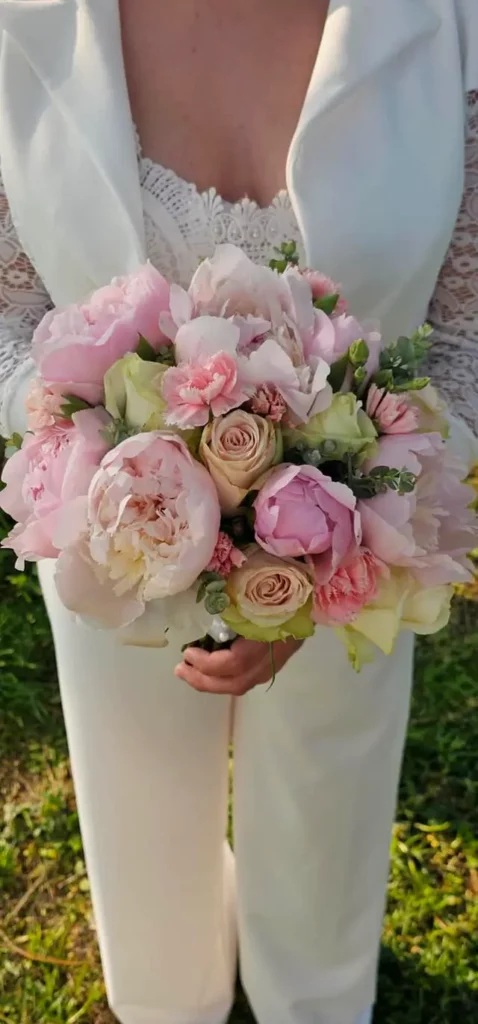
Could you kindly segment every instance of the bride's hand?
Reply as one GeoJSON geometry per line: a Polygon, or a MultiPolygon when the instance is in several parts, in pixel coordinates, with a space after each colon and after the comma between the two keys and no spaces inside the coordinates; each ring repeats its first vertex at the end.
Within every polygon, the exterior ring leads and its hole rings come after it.
{"type": "MultiPolygon", "coordinates": [[[[236,696],[241,696],[258,685],[270,683],[273,674],[269,645],[239,638],[232,645],[230,649],[209,653],[197,648],[188,648],[184,653],[184,661],[175,669],[175,674],[186,681],[190,686],[199,691],[236,696]]],[[[291,657],[300,647],[303,641],[290,640],[277,642],[273,645],[275,671],[279,672],[291,657]]]]}

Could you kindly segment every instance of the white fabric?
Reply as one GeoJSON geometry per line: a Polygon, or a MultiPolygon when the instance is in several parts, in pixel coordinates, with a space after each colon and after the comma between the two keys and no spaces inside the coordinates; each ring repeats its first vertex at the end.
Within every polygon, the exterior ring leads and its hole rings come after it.
{"type": "Polygon", "coordinates": [[[227,808],[228,744],[232,707],[228,698],[199,695],[171,675],[182,643],[191,638],[176,631],[167,650],[138,650],[120,645],[114,633],[94,633],[74,623],[57,598],[52,562],[40,566],[40,576],[54,632],[61,689],[83,836],[110,1004],[123,1024],[211,1024],[226,1022],[235,976],[235,884],[243,980],[259,1024],[356,1024],[374,998],[374,978],[388,861],[388,848],[410,691],[412,640],[405,635],[391,661],[381,658],[358,677],[348,667],[339,641],[321,634],[301,651],[268,692],[262,687],[237,703],[234,723],[236,884],[230,852],[224,841],[227,808]]]}
{"type": "MultiPolygon", "coordinates": [[[[403,637],[394,657],[355,677],[334,637],[320,632],[291,662],[268,694],[258,689],[239,702],[235,716],[237,907],[243,979],[259,1024],[359,1024],[374,998],[375,972],[396,788],[407,717],[411,677],[411,637],[403,637]]],[[[184,636],[172,629],[167,651],[125,649],[117,635],[96,633],[73,623],[55,594],[50,563],[40,572],[53,626],[76,788],[110,1002],[123,1024],[211,1024],[225,1020],[231,997],[235,927],[231,863],[223,844],[230,702],[193,694],[170,674],[184,636]]],[[[423,318],[453,231],[463,185],[463,132],[464,38],[456,0],[332,0],[324,38],[287,164],[288,192],[301,230],[307,262],[336,276],[359,315],[381,317],[387,337],[411,330],[423,318]]],[[[56,304],[81,299],[88,290],[137,265],[146,255],[142,200],[120,45],[117,0],[0,0],[0,161],[17,234],[56,304]]],[[[161,230],[180,240],[177,220],[162,207],[161,230]]],[[[467,43],[466,75],[473,56],[467,43]]]]}

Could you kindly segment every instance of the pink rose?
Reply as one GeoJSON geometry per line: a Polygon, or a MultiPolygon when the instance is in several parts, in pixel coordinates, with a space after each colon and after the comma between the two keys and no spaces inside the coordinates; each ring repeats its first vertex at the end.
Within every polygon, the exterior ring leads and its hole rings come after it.
{"type": "Polygon", "coordinates": [[[111,284],[97,291],[84,303],[53,310],[46,315],[34,334],[32,354],[42,378],[50,384],[61,384],[63,392],[75,395],[93,404],[101,402],[103,395],[103,378],[108,369],[125,354],[137,348],[141,333],[156,350],[166,339],[159,326],[159,315],[169,304],[169,284],[149,263],[130,276],[115,279],[111,284]]]}
{"type": "Polygon", "coordinates": [[[74,521],[64,518],[59,532],[64,550],[58,562],[57,587],[64,604],[73,611],[92,618],[109,627],[120,627],[132,622],[142,614],[147,602],[179,594],[191,587],[213,557],[220,525],[220,512],[217,494],[209,474],[190,454],[184,442],[172,434],[154,431],[137,435],[126,440],[105,456],[91,484],[87,498],[74,521]]]}
{"type": "Polygon", "coordinates": [[[239,568],[245,563],[246,559],[245,555],[234,545],[230,537],[224,532],[220,530],[215,549],[211,560],[207,567],[207,571],[216,573],[226,578],[228,577],[234,568],[239,568]]]}
{"type": "Polygon", "coordinates": [[[314,593],[314,618],[317,623],[328,626],[344,626],[354,621],[361,609],[377,598],[380,580],[388,573],[387,567],[365,548],[361,548],[332,574],[323,572],[323,564],[321,559],[309,558],[308,562],[314,571],[315,578],[314,593]]]}
{"type": "Polygon", "coordinates": [[[380,439],[376,456],[365,464],[364,471],[380,466],[407,470],[417,477],[416,489],[410,494],[401,495],[391,490],[358,503],[362,520],[364,544],[380,559],[389,565],[409,567],[416,579],[423,585],[432,587],[469,579],[469,566],[467,555],[476,542],[476,517],[468,508],[473,496],[472,489],[462,483],[466,471],[448,452],[446,444],[438,433],[422,434],[417,433],[407,435],[391,434],[380,439]]]}
{"type": "Polygon", "coordinates": [[[27,434],[21,449],[7,461],[3,474],[5,488],[0,494],[0,506],[18,522],[2,546],[14,549],[20,561],[54,557],[58,554],[57,531],[60,516],[70,516],[78,498],[87,494],[89,485],[109,445],[100,435],[109,418],[102,409],[83,411],[75,414],[73,423],[53,427],[42,431],[37,435],[27,434]]]}
{"type": "Polygon", "coordinates": [[[255,533],[257,542],[267,551],[278,556],[324,555],[330,563],[331,571],[335,570],[360,540],[360,520],[356,510],[356,500],[352,492],[346,485],[333,481],[318,469],[307,465],[299,466],[284,466],[272,473],[260,491],[255,503],[255,533]]]}
{"type": "Polygon", "coordinates": [[[378,388],[375,384],[371,384],[367,397],[366,412],[374,422],[379,432],[385,434],[408,434],[418,429],[419,423],[419,412],[411,406],[410,398],[406,395],[387,392],[385,388],[378,388]]]}
{"type": "Polygon", "coordinates": [[[36,432],[53,426],[59,421],[64,421],[61,411],[62,407],[65,403],[65,399],[58,385],[52,385],[48,387],[38,378],[34,378],[30,385],[26,400],[27,422],[28,430],[36,432]]]}

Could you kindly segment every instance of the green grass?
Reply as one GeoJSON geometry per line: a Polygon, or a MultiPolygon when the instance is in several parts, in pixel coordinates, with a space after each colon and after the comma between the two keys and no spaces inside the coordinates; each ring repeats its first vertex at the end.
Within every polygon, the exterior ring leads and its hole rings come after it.
{"type": "MultiPolygon", "coordinates": [[[[61,714],[48,626],[33,573],[15,575],[10,553],[0,551],[0,809],[0,979],[0,1024],[113,1024],[105,1002],[61,714]],[[75,963],[50,963],[47,958],[75,963]]],[[[478,605],[459,605],[449,631],[420,644],[417,657],[415,696],[395,830],[376,1024],[477,1024],[478,1005],[478,605]]],[[[240,995],[231,1024],[251,1024],[252,1019],[240,995]]]]}

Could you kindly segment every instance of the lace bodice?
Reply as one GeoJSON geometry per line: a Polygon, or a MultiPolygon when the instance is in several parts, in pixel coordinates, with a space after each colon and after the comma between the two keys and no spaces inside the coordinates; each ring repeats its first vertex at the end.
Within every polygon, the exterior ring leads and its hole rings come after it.
{"type": "MultiPolygon", "coordinates": [[[[300,232],[287,192],[281,192],[266,210],[247,198],[233,204],[226,202],[212,189],[202,193],[173,173],[140,156],[139,167],[142,190],[148,255],[155,266],[170,279],[187,286],[200,260],[210,255],[218,243],[228,241],[241,246],[254,261],[266,264],[282,241],[295,240],[302,249],[300,232]]],[[[430,358],[430,371],[455,413],[464,418],[478,436],[478,91],[469,94],[469,127],[466,151],[466,182],[464,196],[453,239],[430,308],[430,319],[435,328],[435,339],[430,358]]],[[[0,387],[8,388],[8,383],[28,352],[32,331],[49,307],[49,298],[18,242],[0,177],[0,387]]]]}
{"type": "Polygon", "coordinates": [[[287,192],[280,192],[269,207],[261,208],[253,201],[245,198],[235,203],[225,202],[213,188],[200,193],[195,185],[189,184],[175,174],[148,159],[140,157],[140,177],[143,195],[147,249],[150,260],[167,278],[187,287],[201,259],[212,255],[217,244],[228,242],[240,246],[254,262],[265,264],[272,258],[275,249],[284,241],[293,240],[302,247],[300,231],[287,192]]]}

